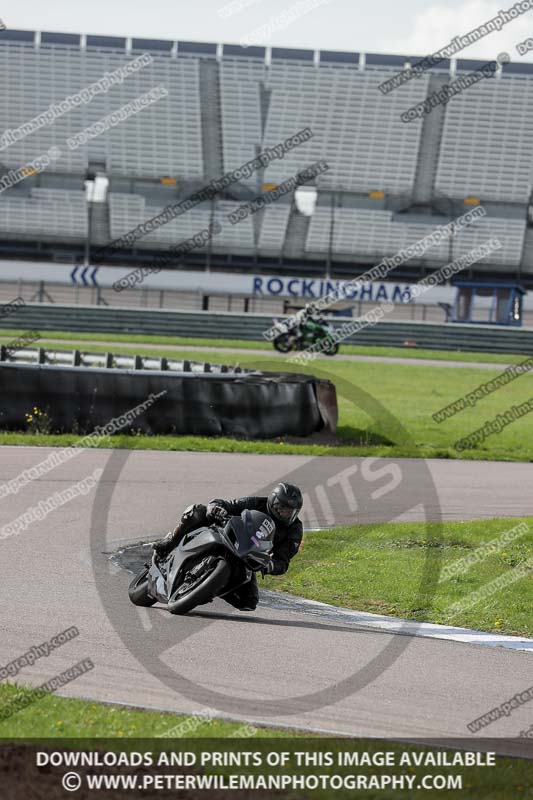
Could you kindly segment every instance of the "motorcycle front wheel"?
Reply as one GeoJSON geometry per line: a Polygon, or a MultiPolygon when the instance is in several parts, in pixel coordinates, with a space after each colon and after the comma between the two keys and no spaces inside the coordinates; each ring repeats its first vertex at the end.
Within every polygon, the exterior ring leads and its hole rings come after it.
{"type": "Polygon", "coordinates": [[[339,350],[339,344],[335,342],[327,342],[327,341],[323,343],[322,349],[325,355],[329,356],[333,356],[337,354],[339,350]]]}
{"type": "Polygon", "coordinates": [[[156,600],[149,595],[147,577],[149,571],[149,567],[146,567],[139,575],[132,580],[129,587],[129,597],[132,603],[138,606],[149,607],[155,604],[156,600]]]}
{"type": "Polygon", "coordinates": [[[197,562],[189,568],[169,599],[168,606],[170,613],[180,615],[187,613],[197,606],[204,604],[212,600],[228,582],[232,575],[232,569],[224,558],[211,556],[202,558],[200,564],[197,562]],[[195,574],[193,569],[198,569],[201,564],[201,570],[195,574]]]}

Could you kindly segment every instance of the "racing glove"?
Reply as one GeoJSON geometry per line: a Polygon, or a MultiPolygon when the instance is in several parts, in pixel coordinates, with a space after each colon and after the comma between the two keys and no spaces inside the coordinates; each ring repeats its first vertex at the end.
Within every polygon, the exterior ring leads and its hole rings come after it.
{"type": "Polygon", "coordinates": [[[224,525],[227,521],[230,515],[228,513],[221,505],[215,504],[210,503],[207,508],[207,515],[209,522],[213,522],[220,525],[224,525]]]}

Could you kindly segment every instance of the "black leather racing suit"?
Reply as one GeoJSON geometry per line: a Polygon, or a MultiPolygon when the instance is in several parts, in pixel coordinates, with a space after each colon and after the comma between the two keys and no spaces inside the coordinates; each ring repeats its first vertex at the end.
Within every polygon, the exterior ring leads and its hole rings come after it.
{"type": "MultiPolygon", "coordinates": [[[[183,535],[203,525],[211,524],[210,509],[214,506],[220,506],[226,510],[230,516],[239,516],[244,509],[255,510],[268,514],[267,505],[267,497],[248,496],[233,500],[213,499],[207,506],[200,504],[189,506],[183,514],[179,524],[175,531],[167,535],[164,540],[166,549],[170,550],[177,545],[183,535]]],[[[303,527],[301,522],[298,518],[288,526],[273,518],[276,526],[272,556],[273,566],[271,574],[276,575],[282,575],[287,571],[291,560],[298,551],[303,535],[303,527]]],[[[225,595],[223,599],[238,609],[255,609],[258,601],[258,590],[256,574],[254,573],[251,579],[231,593],[225,595]]]]}

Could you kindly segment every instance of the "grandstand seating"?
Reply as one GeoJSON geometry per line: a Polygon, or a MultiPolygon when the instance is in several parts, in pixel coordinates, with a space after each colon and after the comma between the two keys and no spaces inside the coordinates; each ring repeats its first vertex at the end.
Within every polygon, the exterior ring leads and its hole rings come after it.
{"type": "Polygon", "coordinates": [[[239,207],[240,203],[232,203],[223,201],[216,204],[215,211],[215,220],[219,222],[222,227],[222,232],[213,238],[213,250],[217,251],[230,249],[238,251],[246,251],[249,255],[254,251],[254,240],[253,217],[248,217],[234,225],[228,225],[226,217],[233,212],[239,207]]]}
{"type": "MultiPolygon", "coordinates": [[[[232,186],[225,198],[205,202],[137,241],[136,250],[169,247],[205,229],[213,219],[225,224],[210,246],[212,252],[279,259],[303,258],[314,269],[330,252],[331,199],[335,210],[332,254],[347,265],[351,260],[375,262],[424,237],[439,224],[446,224],[446,204],[437,205],[439,195],[461,211],[463,199],[474,195],[488,210],[489,216],[453,239],[454,258],[491,237],[499,237],[504,247],[489,258],[490,268],[510,271],[533,262],[526,230],[527,210],[533,186],[533,64],[505,64],[502,75],[471,86],[435,114],[430,125],[423,119],[404,124],[400,115],[438,87],[450,75],[471,71],[481,65],[471,60],[443,61],[420,77],[385,95],[378,86],[404,68],[415,57],[256,47],[243,48],[236,45],[5,30],[0,37],[0,106],[5,128],[13,129],[143,53],[150,52],[153,61],[115,86],[0,151],[0,173],[20,168],[55,145],[63,154],[46,170],[13,190],[0,191],[0,231],[3,239],[83,242],[87,234],[87,208],[83,191],[68,188],[83,182],[88,165],[100,164],[110,179],[109,203],[99,206],[99,235],[118,237],[160,212],[168,201],[182,199],[222,170],[230,172],[305,128],[312,129],[313,137],[232,186]],[[233,226],[225,217],[265,184],[279,184],[320,159],[331,168],[315,179],[319,200],[311,219],[291,214],[291,194],[233,226]],[[170,94],[71,152],[65,140],[156,86],[164,86],[170,94]],[[433,200],[444,216],[428,215],[433,200]]],[[[421,263],[439,265],[449,259],[450,245],[444,243],[428,252],[421,263]]]]}
{"type": "MultiPolygon", "coordinates": [[[[356,252],[370,257],[376,261],[385,256],[391,256],[433,232],[438,225],[444,225],[449,221],[443,218],[427,217],[423,223],[418,217],[416,222],[409,220],[409,215],[403,215],[400,222],[390,211],[340,208],[335,210],[335,220],[333,228],[333,252],[347,254],[356,252]]],[[[504,247],[492,254],[488,260],[494,264],[517,266],[520,261],[525,230],[525,219],[491,217],[479,220],[453,237],[452,257],[457,258],[490,238],[498,238],[504,247]]],[[[331,210],[318,205],[312,218],[305,250],[310,253],[325,253],[329,251],[331,210]]],[[[450,246],[448,240],[427,250],[422,260],[432,262],[448,262],[450,254],[450,246]]]]}
{"type": "MultiPolygon", "coordinates": [[[[138,195],[112,192],[109,199],[110,205],[110,232],[113,239],[120,237],[140,224],[152,218],[162,211],[162,207],[149,206],[144,196],[138,195]]],[[[209,210],[204,207],[196,207],[176,217],[164,225],[147,234],[137,242],[135,246],[144,247],[151,245],[170,245],[192,236],[208,226],[210,219],[209,210]]]]}
{"type": "Polygon", "coordinates": [[[285,236],[290,214],[290,205],[286,203],[281,203],[277,203],[266,207],[263,213],[259,238],[259,252],[263,254],[272,253],[277,254],[281,252],[283,248],[285,240],[285,236]]]}
{"type": "Polygon", "coordinates": [[[367,193],[372,190],[381,190],[390,193],[408,193],[413,189],[421,129],[420,120],[408,126],[401,121],[400,113],[423,97],[427,76],[404,87],[406,91],[383,96],[377,86],[391,74],[381,70],[365,72],[328,65],[320,67],[284,60],[273,63],[268,85],[272,92],[265,134],[265,145],[271,147],[309,126],[313,132],[313,138],[287,153],[283,160],[275,161],[266,171],[266,180],[278,183],[296,173],[300,169],[322,159],[326,160],[331,169],[316,181],[319,187],[367,193]]]}
{"type": "MultiPolygon", "coordinates": [[[[45,152],[53,145],[61,147],[63,155],[55,164],[55,169],[79,173],[86,169],[89,159],[106,162],[110,174],[146,177],[173,175],[188,178],[203,177],[203,163],[200,136],[200,104],[198,62],[189,58],[173,59],[154,56],[154,60],[105,93],[97,94],[90,103],[78,106],[0,152],[0,161],[10,168],[20,167],[45,152]],[[67,139],[153,88],[162,85],[168,90],[168,95],[75,150],[69,150],[65,144],[67,139]]],[[[35,51],[30,44],[2,38],[0,48],[0,94],[4,119],[9,120],[9,128],[16,128],[45,111],[50,105],[78,92],[104,75],[132,61],[139,53],[126,54],[111,48],[97,47],[81,50],[76,46],[55,43],[45,44],[35,51]]]]}
{"type": "Polygon", "coordinates": [[[446,113],[436,181],[437,190],[456,197],[464,197],[469,194],[493,201],[502,200],[525,204],[529,199],[532,187],[533,143],[533,77],[509,75],[499,80],[483,80],[449,102],[446,113]]]}
{"type": "MultiPolygon", "coordinates": [[[[160,246],[168,247],[190,238],[208,227],[211,221],[211,209],[209,203],[203,203],[176,217],[157,229],[147,234],[136,242],[136,248],[143,249],[160,246]]],[[[163,210],[162,206],[148,205],[144,196],[122,193],[110,193],[111,238],[116,239],[134,228],[139,224],[154,217],[163,210]]],[[[238,208],[240,204],[226,201],[218,201],[214,206],[213,221],[221,223],[222,231],[212,239],[213,250],[224,248],[240,251],[254,252],[254,241],[252,219],[248,218],[234,225],[229,224],[225,218],[238,208]]],[[[207,249],[204,247],[198,247],[199,251],[207,249]]]]}
{"type": "MultiPolygon", "coordinates": [[[[237,58],[224,58],[220,65],[220,93],[222,120],[223,163],[225,172],[236,169],[245,163],[255,158],[262,145],[261,88],[260,83],[265,74],[265,66],[260,60],[237,58]]],[[[254,173],[250,178],[243,178],[244,183],[257,183],[257,178],[254,173]]]]}
{"type": "Polygon", "coordinates": [[[3,236],[8,235],[25,234],[29,236],[38,236],[85,240],[87,233],[87,210],[84,191],[68,191],[38,188],[33,188],[29,195],[17,195],[13,193],[0,193],[0,231],[3,236]]]}

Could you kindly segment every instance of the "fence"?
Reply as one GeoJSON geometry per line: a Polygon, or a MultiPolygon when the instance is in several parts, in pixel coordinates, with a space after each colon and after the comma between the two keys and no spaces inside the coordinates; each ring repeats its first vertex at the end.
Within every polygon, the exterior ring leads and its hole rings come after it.
{"type": "MultiPolygon", "coordinates": [[[[76,285],[72,286],[41,281],[26,281],[20,280],[16,282],[0,282],[0,302],[4,303],[19,295],[27,302],[36,302],[75,305],[117,306],[131,308],[146,308],[187,311],[199,311],[261,313],[279,316],[284,313],[284,299],[258,296],[247,297],[230,293],[224,294],[206,293],[201,291],[189,292],[164,289],[150,289],[144,286],[130,291],[118,293],[109,288],[76,285]]],[[[444,322],[444,311],[436,305],[416,303],[398,304],[389,318],[400,320],[444,322]]],[[[375,306],[373,302],[355,301],[350,303],[354,316],[360,316],[375,306]]],[[[297,305],[303,305],[305,301],[298,298],[297,305]]],[[[533,326],[533,312],[530,312],[530,321],[533,326]]]]}

